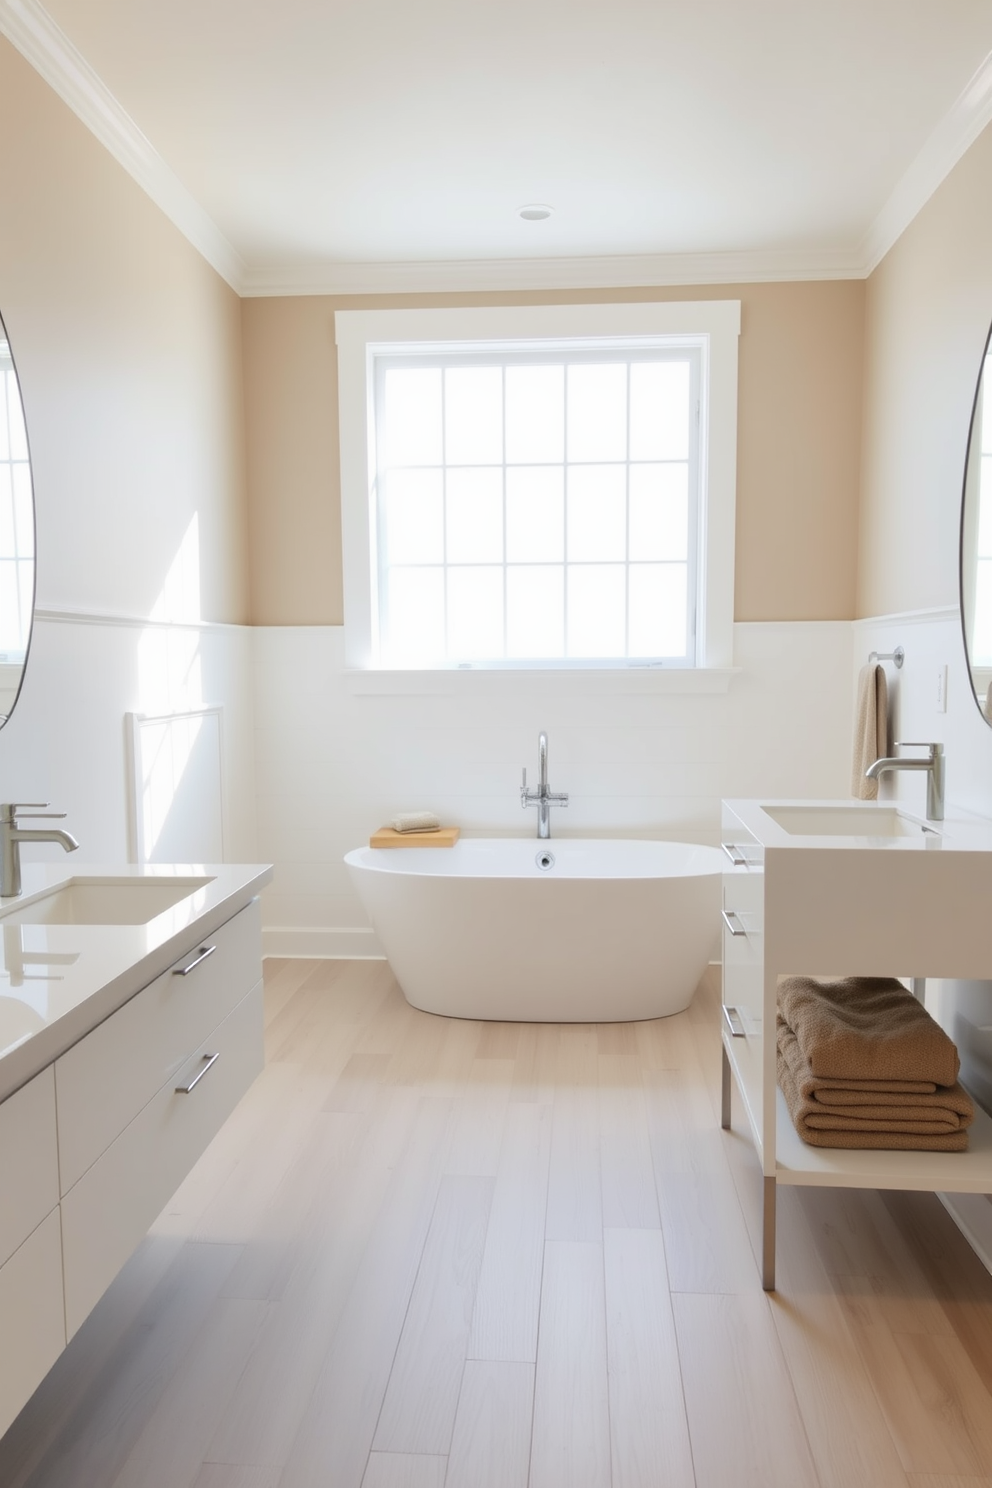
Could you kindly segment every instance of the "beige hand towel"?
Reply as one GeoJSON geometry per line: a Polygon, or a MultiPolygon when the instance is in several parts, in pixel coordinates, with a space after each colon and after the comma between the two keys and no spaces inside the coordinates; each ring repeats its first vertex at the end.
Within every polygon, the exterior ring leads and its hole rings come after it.
{"type": "Polygon", "coordinates": [[[795,1033],[803,1058],[817,1079],[835,1080],[852,1089],[860,1081],[932,1082],[946,1087],[956,1084],[960,1065],[956,1046],[918,1000],[894,978],[855,977],[829,982],[806,977],[790,977],[778,984],[778,1005],[782,1018],[795,1033]]]}
{"type": "Polygon", "coordinates": [[[932,1094],[875,1096],[876,1105],[858,1107],[835,1101],[839,1093],[835,1088],[827,1092],[829,1104],[818,1098],[823,1086],[813,1076],[790,1026],[779,1016],[777,1039],[777,1077],[798,1134],[806,1144],[823,1147],[951,1151],[965,1151],[968,1141],[967,1129],[974,1117],[974,1105],[960,1083],[932,1094]]]}
{"type": "Polygon", "coordinates": [[[878,794],[878,781],[866,779],[865,772],[876,760],[886,756],[888,751],[887,686],[884,670],[880,665],[870,663],[863,667],[859,676],[856,726],[854,740],[852,771],[852,795],[859,799],[875,800],[878,794]]]}

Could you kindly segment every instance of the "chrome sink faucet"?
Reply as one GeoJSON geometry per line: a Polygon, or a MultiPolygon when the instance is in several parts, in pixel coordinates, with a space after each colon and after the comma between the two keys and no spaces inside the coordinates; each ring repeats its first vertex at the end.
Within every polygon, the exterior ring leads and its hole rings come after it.
{"type": "Polygon", "coordinates": [[[552,804],[564,807],[568,805],[568,793],[552,793],[548,786],[548,735],[542,731],[539,735],[539,787],[537,791],[528,791],[526,767],[523,771],[520,800],[523,809],[535,804],[538,809],[537,835],[539,839],[547,839],[551,837],[550,824],[550,808],[552,804]]]}
{"type": "Polygon", "coordinates": [[[24,829],[19,826],[17,812],[24,811],[32,818],[63,819],[66,813],[53,813],[36,809],[49,803],[0,803],[0,898],[17,897],[22,891],[20,848],[21,842],[58,842],[66,852],[75,851],[79,845],[71,833],[58,829],[24,829]]]}
{"type": "Polygon", "coordinates": [[[942,743],[920,743],[912,741],[897,741],[893,747],[919,747],[929,750],[927,758],[890,757],[876,760],[866,771],[866,778],[877,779],[883,772],[901,770],[924,770],[928,772],[926,814],[927,820],[938,822],[944,819],[945,758],[942,743]]]}

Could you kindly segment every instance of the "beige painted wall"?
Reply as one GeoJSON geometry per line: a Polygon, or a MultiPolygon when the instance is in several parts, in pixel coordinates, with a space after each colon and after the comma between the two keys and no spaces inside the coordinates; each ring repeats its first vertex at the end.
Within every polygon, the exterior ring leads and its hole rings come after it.
{"type": "Polygon", "coordinates": [[[148,616],[158,601],[171,565],[194,518],[198,521],[199,571],[192,580],[204,619],[244,622],[248,613],[240,304],[235,295],[5,39],[0,37],[0,303],[21,380],[32,451],[38,518],[39,602],[44,605],[148,616]]]}
{"type": "Polygon", "coordinates": [[[867,281],[864,463],[857,612],[861,617],[952,605],[957,603],[958,521],[969,420],[982,351],[992,312],[992,129],[984,131],[867,281]]]}
{"type": "Polygon", "coordinates": [[[261,625],[340,624],[342,605],[336,370],[333,317],[335,309],[419,305],[550,303],[607,300],[739,298],[743,303],[740,350],[736,610],[738,620],[845,619],[854,615],[862,384],[863,286],[859,281],[557,294],[254,299],[243,302],[251,564],[252,622],[261,625]]]}

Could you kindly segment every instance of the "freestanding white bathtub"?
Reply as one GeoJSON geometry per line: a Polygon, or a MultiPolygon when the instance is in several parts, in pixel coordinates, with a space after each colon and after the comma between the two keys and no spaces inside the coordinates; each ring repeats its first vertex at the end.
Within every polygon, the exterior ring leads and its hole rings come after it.
{"type": "Polygon", "coordinates": [[[530,839],[462,839],[452,848],[356,849],[345,856],[354,884],[408,1002],[424,1011],[451,1016],[504,1021],[593,1022],[649,1019],[682,1011],[692,998],[718,937],[723,858],[715,848],[657,841],[530,839]]]}

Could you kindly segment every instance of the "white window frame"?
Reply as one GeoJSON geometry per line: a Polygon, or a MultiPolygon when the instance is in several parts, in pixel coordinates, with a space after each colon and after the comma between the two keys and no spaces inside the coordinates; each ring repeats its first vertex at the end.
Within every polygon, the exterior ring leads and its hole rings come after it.
{"type": "MultiPolygon", "coordinates": [[[[542,341],[660,338],[698,346],[701,354],[700,461],[697,562],[696,669],[732,669],[736,482],[738,341],[740,328],[740,301],[714,300],[615,304],[352,311],[336,311],[346,668],[363,671],[380,669],[376,656],[374,432],[371,416],[375,356],[467,349],[466,345],[511,343],[515,350],[542,341]]],[[[599,666],[644,667],[644,663],[633,660],[619,663],[589,663],[583,670],[596,670],[599,666]]],[[[516,663],[507,660],[502,669],[516,670],[516,663]]]]}

